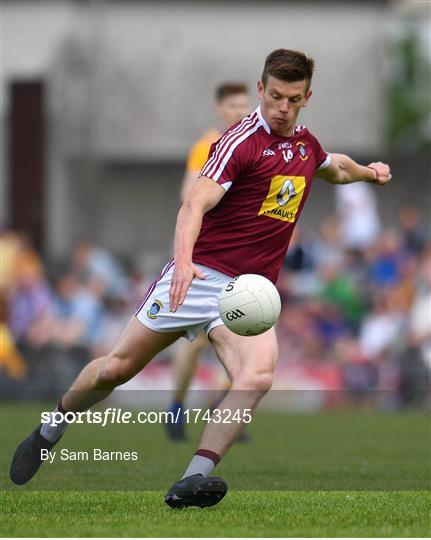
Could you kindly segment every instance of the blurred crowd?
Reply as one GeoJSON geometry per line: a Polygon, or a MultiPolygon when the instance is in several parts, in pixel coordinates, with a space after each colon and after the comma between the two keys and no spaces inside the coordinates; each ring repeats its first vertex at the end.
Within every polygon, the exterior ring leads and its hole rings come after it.
{"type": "Polygon", "coordinates": [[[282,358],[288,361],[299,361],[314,364],[335,364],[342,384],[354,400],[371,401],[380,394],[389,392],[380,403],[384,402],[386,407],[429,406],[431,363],[431,239],[429,225],[418,209],[410,206],[401,208],[394,227],[382,229],[372,190],[367,184],[359,183],[348,186],[337,186],[337,212],[322,223],[316,236],[298,226],[288,252],[278,286],[283,298],[283,308],[278,327],[282,358]]]}
{"type": "MultiPolygon", "coordinates": [[[[335,367],[344,388],[354,400],[368,400],[375,390],[391,390],[391,407],[429,406],[431,362],[431,239],[429,225],[416,207],[405,207],[400,210],[391,228],[382,228],[375,201],[365,184],[337,188],[337,210],[314,232],[303,223],[298,226],[285,260],[278,284],[283,306],[277,329],[280,343],[280,362],[335,367]]],[[[35,394],[44,390],[47,394],[54,383],[66,385],[89,359],[107,353],[143,296],[154,276],[145,276],[129,262],[125,264],[105,249],[83,240],[77,243],[69,260],[60,268],[47,268],[26,237],[14,230],[1,233],[1,348],[0,361],[3,385],[16,392],[29,379],[42,381],[39,388],[28,385],[35,394]]]]}
{"type": "Polygon", "coordinates": [[[90,359],[107,353],[130,317],[133,307],[137,305],[150,283],[139,271],[130,271],[110,252],[85,240],[77,243],[69,260],[50,266],[46,266],[25,235],[12,231],[4,231],[1,235],[1,340],[0,363],[2,370],[4,390],[20,391],[19,382],[32,381],[30,389],[33,397],[43,397],[64,389],[90,359]]]}

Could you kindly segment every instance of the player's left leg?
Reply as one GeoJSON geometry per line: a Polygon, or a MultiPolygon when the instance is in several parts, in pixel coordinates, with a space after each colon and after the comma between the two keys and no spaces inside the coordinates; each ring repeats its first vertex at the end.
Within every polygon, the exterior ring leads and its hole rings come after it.
{"type": "Polygon", "coordinates": [[[197,451],[191,461],[182,479],[171,487],[165,498],[165,502],[173,507],[198,506],[210,506],[218,503],[227,491],[227,485],[221,478],[208,476],[241,433],[258,403],[272,385],[272,375],[276,365],[278,354],[278,348],[274,328],[259,336],[243,337],[232,333],[224,326],[219,326],[210,331],[210,341],[232,380],[232,385],[227,395],[220,404],[218,410],[214,412],[211,421],[206,425],[197,451]]]}

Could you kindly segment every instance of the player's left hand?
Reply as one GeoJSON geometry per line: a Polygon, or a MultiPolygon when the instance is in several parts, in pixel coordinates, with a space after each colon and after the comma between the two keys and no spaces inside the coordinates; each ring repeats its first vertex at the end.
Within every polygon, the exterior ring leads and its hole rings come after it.
{"type": "Polygon", "coordinates": [[[373,170],[375,174],[375,179],[371,183],[382,186],[386,185],[390,181],[392,177],[389,165],[385,164],[381,162],[371,162],[367,167],[373,170]]]}

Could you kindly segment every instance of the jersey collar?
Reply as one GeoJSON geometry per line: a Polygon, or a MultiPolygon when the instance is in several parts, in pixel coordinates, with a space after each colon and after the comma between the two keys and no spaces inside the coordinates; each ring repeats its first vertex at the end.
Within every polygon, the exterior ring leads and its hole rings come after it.
{"type": "MultiPolygon", "coordinates": [[[[259,105],[255,111],[262,125],[267,133],[270,134],[272,133],[270,126],[264,118],[261,111],[261,106],[259,105]]],[[[294,128],[292,135],[288,137],[286,137],[279,135],[278,137],[282,139],[288,139],[298,134],[304,130],[306,126],[300,125],[296,125],[294,128]]],[[[275,133],[272,135],[277,136],[275,133]]]]}
{"type": "Polygon", "coordinates": [[[266,132],[269,134],[271,133],[271,129],[270,127],[264,118],[261,112],[261,108],[259,104],[255,112],[257,113],[258,117],[266,132]]]}

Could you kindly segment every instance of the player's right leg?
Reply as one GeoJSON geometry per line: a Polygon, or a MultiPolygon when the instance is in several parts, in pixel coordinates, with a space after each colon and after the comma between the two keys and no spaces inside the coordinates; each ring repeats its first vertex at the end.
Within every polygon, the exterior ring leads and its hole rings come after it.
{"type": "MultiPolygon", "coordinates": [[[[174,342],[181,336],[182,332],[163,333],[152,330],[141,323],[136,317],[132,317],[110,354],[92,361],[83,369],[62,399],[59,406],[61,411],[84,411],[110,394],[116,386],[127,381],[144,368],[156,354],[174,342]]],[[[42,424],[37,428],[17,447],[11,464],[10,473],[11,480],[17,484],[23,484],[29,481],[37,471],[42,463],[41,450],[49,450],[58,442],[68,424],[64,422],[56,426],[42,424]]]]}
{"type": "Polygon", "coordinates": [[[197,367],[197,363],[200,355],[209,344],[206,334],[203,330],[192,342],[184,340],[180,340],[174,349],[172,360],[174,376],[174,395],[170,410],[173,414],[174,419],[178,417],[178,422],[169,422],[165,424],[169,438],[175,441],[180,441],[186,439],[183,416],[177,414],[180,409],[184,410],[184,401],[197,367]]]}
{"type": "Polygon", "coordinates": [[[175,391],[174,398],[178,401],[182,402],[185,398],[188,389],[195,373],[198,359],[200,354],[208,347],[209,343],[205,332],[203,330],[196,338],[194,341],[190,342],[182,340],[178,344],[173,357],[173,362],[175,386],[175,391]]]}

